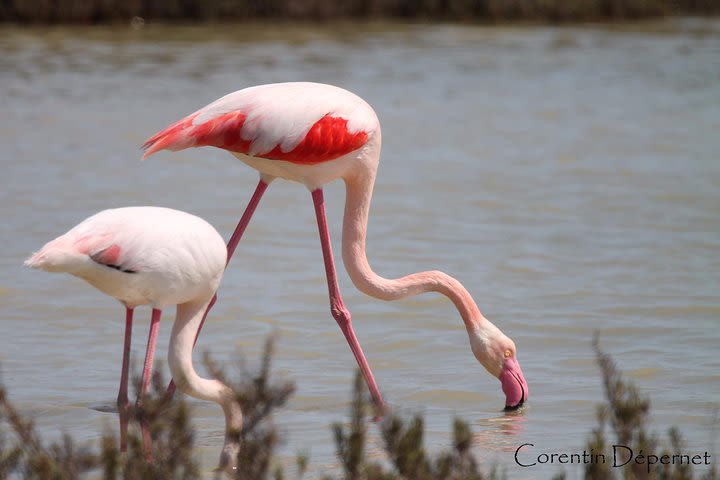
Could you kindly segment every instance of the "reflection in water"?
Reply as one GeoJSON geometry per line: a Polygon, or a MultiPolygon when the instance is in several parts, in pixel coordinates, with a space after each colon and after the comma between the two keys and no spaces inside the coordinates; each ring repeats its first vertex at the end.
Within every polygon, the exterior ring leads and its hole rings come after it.
{"type": "MultiPolygon", "coordinates": [[[[434,295],[388,304],[358,294],[341,268],[339,283],[380,388],[390,404],[424,414],[429,446],[439,449],[450,443],[452,417],[459,416],[474,425],[479,459],[506,467],[510,479],[520,475],[510,452],[527,441],[545,450],[572,451],[582,446],[594,425],[601,384],[590,343],[593,331],[600,329],[605,347],[651,397],[658,432],[676,423],[684,431],[689,451],[706,449],[713,435],[707,427],[718,397],[720,362],[717,358],[720,269],[720,163],[720,102],[716,87],[720,72],[718,21],[677,20],[639,27],[507,28],[384,25],[268,28],[264,25],[181,27],[148,26],[140,31],[100,28],[0,29],[0,94],[6,121],[0,122],[0,235],[5,241],[0,263],[0,359],[10,392],[51,436],[61,430],[91,440],[116,418],[97,407],[114,402],[102,396],[117,387],[123,322],[111,301],[98,297],[79,280],[36,275],[19,267],[31,250],[99,209],[129,205],[163,205],[191,212],[209,220],[227,239],[258,178],[224,152],[205,149],[166,154],[140,164],[139,146],[149,134],[223,94],[249,85],[292,80],[314,80],[341,85],[371,102],[383,126],[383,148],[368,232],[368,257],[380,275],[394,277],[429,267],[455,275],[475,297],[483,313],[513,338],[533,399],[519,414],[499,415],[503,399],[497,381],[488,377],[468,351],[466,335],[450,303],[434,295]]],[[[218,301],[197,348],[229,363],[240,347],[246,358],[258,358],[266,335],[278,329],[277,375],[297,381],[297,398],[276,419],[287,433],[286,460],[307,446],[317,473],[337,466],[329,424],[345,419],[354,361],[328,311],[312,206],[303,187],[274,181],[223,280],[218,301]]],[[[204,466],[210,471],[222,441],[223,421],[217,406],[192,401],[204,466]]],[[[338,245],[344,192],[340,184],[330,184],[325,190],[333,240],[338,245]]],[[[379,455],[382,441],[376,426],[369,426],[373,454],[379,455]]],[[[537,467],[531,474],[544,479],[558,473],[554,467],[537,467]]],[[[140,321],[133,350],[143,352],[144,324],[140,321]]],[[[163,357],[169,322],[162,325],[158,357],[163,357]]]]}
{"type": "Polygon", "coordinates": [[[501,416],[487,418],[476,421],[474,426],[475,434],[474,432],[475,449],[485,451],[514,451],[517,446],[517,436],[522,435],[526,428],[526,423],[530,419],[520,411],[506,413],[501,416]]]}
{"type": "Polygon", "coordinates": [[[105,413],[113,413],[117,414],[118,412],[117,404],[105,404],[102,403],[98,404],[94,404],[87,406],[92,410],[105,413]]]}

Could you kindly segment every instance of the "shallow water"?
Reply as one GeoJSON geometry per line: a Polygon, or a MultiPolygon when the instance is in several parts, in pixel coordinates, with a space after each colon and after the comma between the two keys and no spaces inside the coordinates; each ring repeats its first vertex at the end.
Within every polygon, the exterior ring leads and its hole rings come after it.
{"type": "MultiPolygon", "coordinates": [[[[515,340],[532,396],[520,415],[503,415],[500,386],[472,357],[462,325],[450,302],[434,294],[388,304],[357,293],[341,267],[339,284],[385,399],[401,411],[425,413],[428,443],[434,450],[447,446],[454,415],[468,419],[476,433],[478,458],[502,466],[510,478],[547,478],[564,468],[572,479],[580,476],[581,466],[559,464],[521,468],[512,454],[521,444],[535,443],[532,453],[582,453],[603,391],[590,342],[597,329],[603,347],[652,400],[654,429],[660,433],[677,424],[686,436],[688,452],[717,454],[717,412],[720,390],[720,219],[720,22],[677,20],[635,27],[497,28],[466,26],[330,25],[322,27],[258,26],[28,29],[0,28],[0,92],[4,119],[0,124],[0,232],[5,252],[0,258],[0,357],[3,379],[11,395],[48,435],[66,431],[80,439],[95,440],[106,425],[116,426],[115,414],[97,411],[114,403],[118,384],[124,312],[121,307],[77,279],[22,269],[24,257],[98,209],[146,204],[174,207],[203,216],[228,238],[258,179],[255,173],[224,152],[208,149],[163,153],[141,164],[139,145],[158,129],[228,92],[254,84],[293,80],[322,81],[353,90],[375,107],[383,127],[383,153],[369,224],[368,255],[375,270],[388,278],[431,268],[443,269],[463,282],[488,317],[515,340]]],[[[354,361],[328,310],[323,268],[310,196],[302,186],[279,181],[270,186],[222,283],[220,297],[198,347],[230,365],[239,350],[254,363],[268,334],[278,332],[276,374],[297,381],[298,393],[277,420],[287,435],[283,456],[308,451],[315,473],[337,469],[329,424],[346,418],[354,361]]],[[[217,406],[193,401],[202,465],[210,472],[222,441],[222,417],[217,406]]],[[[336,251],[338,247],[344,190],[338,182],[325,188],[336,251]]],[[[138,309],[132,355],[140,367],[149,312],[138,309]]],[[[164,359],[170,324],[164,321],[157,358],[164,359]]],[[[376,456],[382,442],[372,426],[371,453],[376,456]]]]}

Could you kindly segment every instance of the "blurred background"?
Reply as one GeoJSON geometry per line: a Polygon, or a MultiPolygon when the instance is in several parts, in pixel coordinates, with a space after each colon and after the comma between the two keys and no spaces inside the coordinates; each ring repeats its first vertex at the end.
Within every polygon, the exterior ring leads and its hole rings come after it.
{"type": "MultiPolygon", "coordinates": [[[[383,151],[369,223],[368,256],[375,271],[387,277],[438,268],[458,278],[472,293],[484,314],[515,340],[530,390],[530,404],[518,415],[504,415],[501,387],[473,358],[458,314],[446,299],[433,294],[388,304],[358,293],[340,266],[340,283],[356,329],[385,398],[399,411],[425,413],[430,448],[448,444],[453,416],[463,416],[475,430],[477,458],[505,469],[510,478],[548,478],[561,469],[556,465],[521,469],[512,454],[523,443],[534,443],[536,453],[579,452],[593,427],[602,386],[590,344],[593,332],[600,330],[601,345],[651,398],[656,431],[680,426],[692,454],[713,450],[720,385],[720,216],[720,19],[698,15],[718,10],[718,1],[461,2],[335,2],[9,1],[0,2],[0,163],[0,235],[4,247],[0,262],[0,358],[3,380],[13,398],[49,437],[65,432],[90,442],[107,426],[116,428],[116,414],[101,412],[114,404],[119,380],[124,310],[76,278],[26,270],[21,262],[43,244],[100,209],[133,205],[162,205],[204,216],[228,239],[257,182],[257,174],[225,152],[209,148],[159,154],[141,163],[139,145],[159,129],[229,92],[256,84],[303,80],[335,84],[357,93],[375,107],[383,128],[383,151]]],[[[284,458],[309,452],[313,473],[337,469],[329,423],[345,418],[355,363],[328,309],[324,271],[310,195],[301,185],[278,181],[271,184],[227,272],[196,354],[209,351],[232,371],[239,351],[254,365],[267,334],[277,332],[276,374],[297,381],[298,393],[277,420],[285,432],[284,458]]],[[[193,402],[203,468],[212,471],[222,442],[223,420],[217,405],[193,402]]],[[[339,251],[344,188],[338,182],[325,188],[335,250],[339,251]]],[[[141,366],[150,311],[138,308],[132,354],[136,368],[141,366]]],[[[157,357],[164,360],[173,312],[165,312],[157,357]]],[[[381,438],[371,425],[371,442],[379,453],[381,438]]],[[[583,466],[565,466],[572,479],[583,466]]]]}
{"type": "Polygon", "coordinates": [[[213,21],[271,19],[296,20],[362,19],[381,18],[468,21],[502,21],[513,20],[552,21],[641,19],[667,15],[704,15],[720,13],[720,2],[713,0],[354,0],[339,2],[328,0],[69,0],[4,0],[0,5],[0,20],[24,22],[71,22],[86,23],[120,21],[135,17],[157,20],[213,21]]]}

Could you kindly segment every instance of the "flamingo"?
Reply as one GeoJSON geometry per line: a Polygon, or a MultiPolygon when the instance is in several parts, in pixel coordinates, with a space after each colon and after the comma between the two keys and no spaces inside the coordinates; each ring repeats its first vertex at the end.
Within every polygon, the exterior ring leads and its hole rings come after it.
{"type": "Polygon", "coordinates": [[[331,313],[345,337],[366,381],[376,407],[382,412],[384,403],[371,370],[352,326],[351,314],[344,304],[338,285],[325,209],[322,185],[340,178],[347,185],[342,234],[342,257],[347,271],[356,288],[368,295],[384,300],[394,300],[431,291],[438,292],[449,298],[457,309],[468,333],[472,353],[488,372],[500,380],[507,409],[519,408],[528,398],[528,388],[518,361],[515,343],[482,315],[471,295],[457,279],[439,271],[426,271],[394,279],[383,278],[372,271],[366,256],[366,234],[370,204],[380,156],[381,130],[376,114],[369,104],[355,94],[336,86],[305,82],[293,82],[254,86],[231,93],[163,129],[143,143],[143,160],[161,150],[176,151],[191,147],[213,146],[226,150],[260,173],[260,178],[254,193],[228,244],[228,259],[231,257],[266,188],[277,177],[301,183],[312,193],[328,286],[331,313]]]}
{"type": "MultiPolygon", "coordinates": [[[[162,308],[177,304],[168,353],[168,363],[173,377],[183,392],[195,397],[219,403],[225,412],[226,436],[220,463],[225,466],[234,464],[239,446],[235,434],[242,427],[242,414],[231,389],[220,381],[200,378],[192,366],[192,350],[195,334],[224,273],[227,252],[224,241],[218,232],[203,219],[181,211],[157,207],[128,207],[102,211],[88,218],[64,234],[51,241],[25,261],[26,266],[50,272],[65,272],[83,279],[102,292],[118,300],[126,308],[126,318],[121,377],[117,402],[120,420],[120,435],[121,451],[126,451],[128,420],[128,370],[134,307],[151,304],[152,313],[141,386],[137,401],[140,405],[149,388],[162,308]]],[[[149,432],[143,424],[143,443],[147,457],[151,457],[149,432]]]]}

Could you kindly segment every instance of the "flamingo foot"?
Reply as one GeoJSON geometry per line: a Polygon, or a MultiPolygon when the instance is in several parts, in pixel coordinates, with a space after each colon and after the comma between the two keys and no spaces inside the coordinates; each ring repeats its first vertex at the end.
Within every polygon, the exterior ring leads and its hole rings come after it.
{"type": "Polygon", "coordinates": [[[392,410],[388,404],[383,403],[382,405],[373,404],[373,410],[374,414],[372,418],[371,417],[371,422],[378,423],[382,422],[387,415],[391,414],[392,410]]]}

